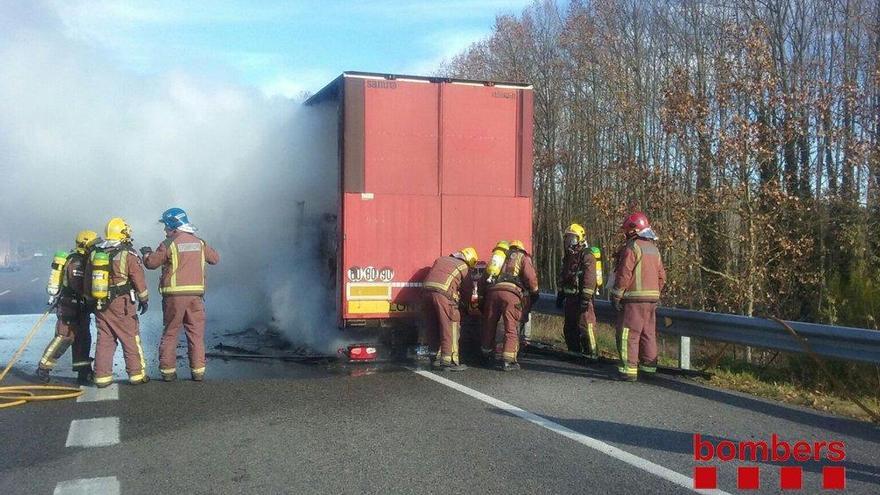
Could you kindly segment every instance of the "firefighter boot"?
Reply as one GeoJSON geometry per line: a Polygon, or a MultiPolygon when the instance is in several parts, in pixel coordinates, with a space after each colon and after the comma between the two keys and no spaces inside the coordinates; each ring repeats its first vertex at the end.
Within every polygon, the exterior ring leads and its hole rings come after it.
{"type": "Polygon", "coordinates": [[[193,371],[192,374],[192,380],[198,382],[202,382],[204,379],[204,371],[197,372],[193,371]]]}
{"type": "Polygon", "coordinates": [[[467,365],[451,362],[441,361],[440,369],[444,371],[456,372],[463,371],[468,369],[467,365]]]}
{"type": "Polygon", "coordinates": [[[174,372],[162,372],[161,375],[164,382],[172,382],[177,380],[177,375],[176,371],[172,371],[174,372]]]}
{"type": "Polygon", "coordinates": [[[507,372],[512,371],[516,371],[521,369],[519,363],[517,362],[510,362],[504,361],[502,364],[501,370],[507,372]]]}
{"type": "Polygon", "coordinates": [[[36,373],[36,377],[42,382],[47,384],[50,380],[50,372],[51,370],[46,368],[38,367],[36,373]]]}
{"type": "Polygon", "coordinates": [[[130,385],[139,385],[148,383],[150,380],[149,375],[148,377],[145,373],[142,378],[135,380],[129,380],[130,385]]]}
{"type": "Polygon", "coordinates": [[[91,368],[81,368],[77,370],[77,384],[82,385],[89,385],[94,383],[94,374],[91,368]]]}

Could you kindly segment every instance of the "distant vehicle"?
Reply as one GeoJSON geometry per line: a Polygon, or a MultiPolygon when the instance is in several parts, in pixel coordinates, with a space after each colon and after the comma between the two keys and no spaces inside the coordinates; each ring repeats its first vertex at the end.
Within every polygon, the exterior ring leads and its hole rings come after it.
{"type": "Polygon", "coordinates": [[[329,119],[337,135],[332,150],[340,176],[338,214],[332,220],[338,245],[331,247],[327,262],[332,267],[331,284],[335,289],[338,326],[343,329],[365,327],[377,330],[414,326],[419,311],[422,281],[436,258],[472,245],[485,260],[499,240],[521,239],[532,250],[533,160],[533,90],[526,84],[354,72],[346,72],[304,102],[329,119]]]}

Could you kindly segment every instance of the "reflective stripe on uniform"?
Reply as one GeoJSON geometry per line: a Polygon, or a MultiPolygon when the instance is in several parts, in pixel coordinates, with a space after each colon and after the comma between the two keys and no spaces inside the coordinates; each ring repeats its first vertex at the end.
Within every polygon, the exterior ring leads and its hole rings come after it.
{"type": "Polygon", "coordinates": [[[617,369],[622,373],[633,375],[637,374],[637,368],[628,366],[628,341],[629,327],[623,327],[620,338],[620,356],[621,364],[617,369]]]}
{"type": "Polygon", "coordinates": [[[455,277],[459,274],[463,276],[466,271],[467,270],[462,268],[468,266],[463,262],[458,266],[457,266],[453,272],[449,274],[445,282],[424,282],[423,287],[436,289],[442,292],[448,292],[452,282],[455,277]]]}
{"type": "MultiPolygon", "coordinates": [[[[159,292],[162,294],[175,294],[195,292],[199,292],[204,293],[205,287],[205,268],[206,262],[204,244],[202,240],[198,244],[198,250],[200,251],[201,263],[201,284],[177,286],[177,272],[179,268],[179,252],[181,252],[176,242],[172,241],[169,246],[171,257],[171,274],[169,284],[171,285],[164,287],[160,287],[159,292]]],[[[188,247],[197,243],[185,243],[182,252],[193,252],[197,249],[188,247]]]]}
{"type": "MultiPolygon", "coordinates": [[[[114,284],[109,285],[112,287],[118,287],[126,285],[128,282],[127,264],[128,252],[127,250],[121,250],[117,253],[123,255],[119,259],[119,273],[116,274],[122,277],[122,281],[114,284]]],[[[110,270],[112,273],[112,264],[113,260],[111,258],[110,263],[110,270]]]]}
{"type": "Polygon", "coordinates": [[[144,372],[143,371],[137,374],[131,375],[130,374],[129,380],[131,383],[135,383],[143,381],[145,376],[144,372]]]}
{"type": "Polygon", "coordinates": [[[137,295],[138,299],[142,301],[148,299],[149,292],[148,290],[144,290],[144,291],[140,293],[137,295]]]}
{"type": "Polygon", "coordinates": [[[650,373],[655,373],[657,370],[656,366],[652,366],[642,365],[641,364],[638,366],[638,370],[643,372],[650,373]]]}
{"type": "Polygon", "coordinates": [[[451,325],[452,340],[451,345],[451,359],[453,363],[458,364],[459,362],[459,342],[460,328],[458,322],[452,322],[451,325]]]}
{"type": "Polygon", "coordinates": [[[169,374],[176,373],[176,367],[174,368],[160,368],[160,373],[165,374],[169,374]]]}
{"type": "Polygon", "coordinates": [[[60,345],[65,338],[55,335],[52,340],[45,350],[42,357],[40,362],[40,366],[46,368],[53,368],[56,363],[56,359],[54,357],[59,345],[60,345]]]}
{"type": "Polygon", "coordinates": [[[203,366],[204,367],[190,369],[193,374],[202,374],[204,373],[206,368],[203,366]]]}
{"type": "Polygon", "coordinates": [[[135,334],[135,341],[139,357],[141,368],[141,373],[142,375],[146,368],[145,358],[141,343],[140,336],[135,334]]]}
{"type": "Polygon", "coordinates": [[[113,378],[112,373],[111,375],[105,376],[96,376],[93,381],[97,384],[107,384],[112,382],[113,378]]]}
{"type": "Polygon", "coordinates": [[[587,326],[588,335],[589,337],[590,351],[593,356],[596,356],[598,353],[597,348],[597,344],[594,331],[594,326],[592,323],[588,323],[587,326]]]}

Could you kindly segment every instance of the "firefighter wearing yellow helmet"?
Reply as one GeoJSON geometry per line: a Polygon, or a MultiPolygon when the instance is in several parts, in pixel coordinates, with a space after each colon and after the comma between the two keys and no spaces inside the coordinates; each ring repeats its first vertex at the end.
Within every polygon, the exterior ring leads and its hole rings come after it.
{"type": "Polygon", "coordinates": [[[91,292],[96,301],[96,323],[98,328],[95,361],[95,384],[99,387],[109,386],[113,381],[112,365],[117,342],[122,345],[125,364],[130,383],[139,384],[148,382],[143,351],[140,338],[138,314],[144,314],[148,307],[148,293],[142,260],[132,246],[132,229],[124,219],[115,217],[106,224],[105,240],[97,245],[90,258],[87,277],[91,282],[91,292]]]}
{"type": "Polygon", "coordinates": [[[455,253],[438,258],[434,263],[424,281],[426,320],[428,327],[428,344],[432,353],[436,355],[434,363],[435,368],[451,371],[461,371],[468,368],[459,362],[459,343],[461,324],[461,314],[459,308],[461,297],[460,293],[462,281],[466,279],[478,260],[478,255],[474,247],[467,247],[455,253]]]}
{"type": "Polygon", "coordinates": [[[90,321],[90,310],[85,289],[84,274],[89,252],[98,240],[97,232],[84,229],[75,236],[75,249],[69,253],[63,251],[56,254],[53,260],[49,283],[47,287],[50,305],[56,305],[57,322],[54,337],[46,347],[38,365],[37,374],[38,378],[45,382],[49,381],[51,372],[68,348],[72,346],[72,369],[77,372],[77,381],[81,384],[91,383],[91,360],[89,355],[91,346],[90,321]]]}
{"type": "Polygon", "coordinates": [[[597,277],[597,258],[588,245],[586,239],[586,232],[583,226],[573,222],[566,230],[563,235],[565,252],[562,262],[556,303],[558,308],[564,308],[564,322],[563,333],[569,351],[584,354],[590,359],[598,359],[598,352],[594,329],[596,321],[593,299],[599,288],[597,277]]]}

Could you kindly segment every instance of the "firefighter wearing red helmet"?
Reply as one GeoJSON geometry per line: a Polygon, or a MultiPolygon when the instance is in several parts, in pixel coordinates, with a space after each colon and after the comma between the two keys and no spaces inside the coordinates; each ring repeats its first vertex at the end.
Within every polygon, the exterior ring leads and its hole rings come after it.
{"type": "Polygon", "coordinates": [[[621,380],[636,381],[639,374],[650,377],[656,372],[657,354],[655,313],[666,278],[665,270],[656,243],[657,237],[644,213],[638,212],[630,215],[623,221],[622,230],[626,237],[626,244],[617,254],[614,281],[610,291],[613,306],[617,311],[617,341],[620,358],[619,372],[621,380]]]}

